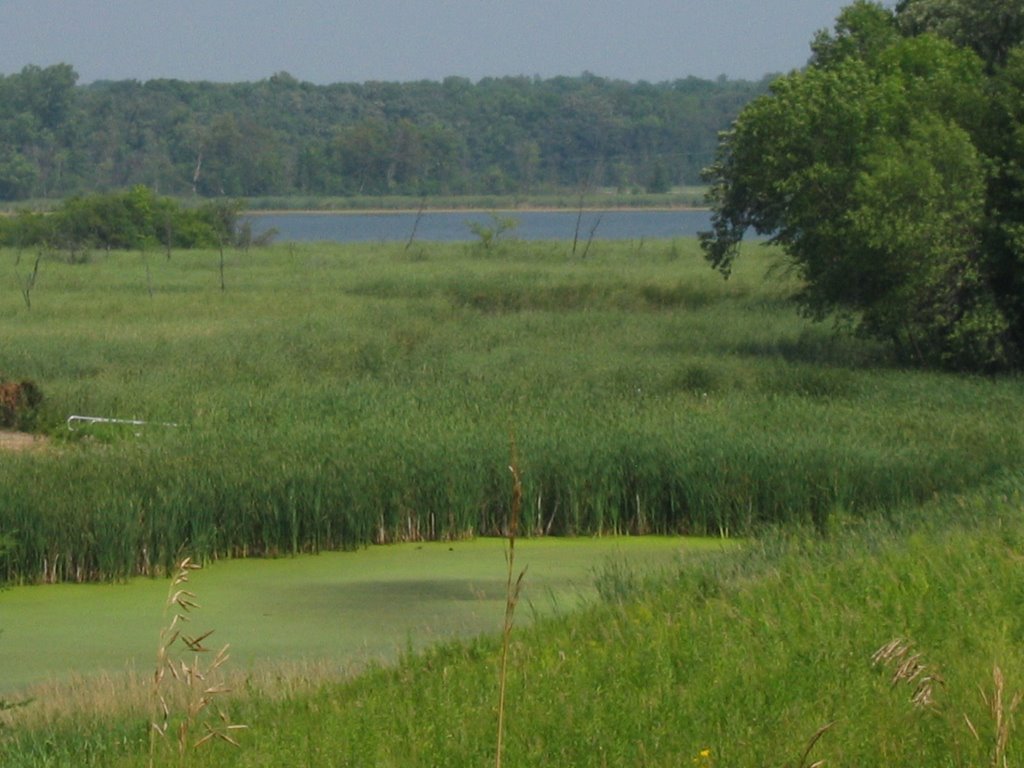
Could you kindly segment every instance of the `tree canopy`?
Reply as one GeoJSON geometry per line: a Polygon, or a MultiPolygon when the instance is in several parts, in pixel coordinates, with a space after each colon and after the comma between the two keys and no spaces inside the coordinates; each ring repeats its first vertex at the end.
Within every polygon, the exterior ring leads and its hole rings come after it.
{"type": "Polygon", "coordinates": [[[1024,358],[1024,221],[1019,200],[1024,188],[1024,35],[1020,26],[1013,40],[993,36],[992,16],[1000,9],[1020,20],[1020,2],[987,3],[983,14],[969,0],[907,0],[892,11],[877,3],[859,0],[842,11],[832,32],[821,32],[813,42],[809,67],[774,81],[768,93],[747,106],[721,141],[715,163],[705,172],[712,185],[713,229],[702,236],[709,262],[728,276],[743,236],[751,229],[781,247],[803,281],[797,298],[804,311],[813,318],[846,317],[864,334],[891,340],[907,359],[954,368],[984,370],[1020,366],[1024,358]]]}
{"type": "Polygon", "coordinates": [[[70,65],[57,65],[0,77],[0,199],[51,198],[124,189],[141,183],[163,194],[241,197],[291,195],[469,194],[514,194],[597,186],[644,189],[698,183],[700,170],[712,159],[719,131],[726,128],[746,102],[765,91],[768,82],[686,79],[654,84],[616,81],[590,75],[546,79],[519,77],[487,78],[476,83],[455,76],[440,82],[310,84],[282,73],[255,83],[212,83],[169,80],[98,82],[82,86],[70,65]]]}

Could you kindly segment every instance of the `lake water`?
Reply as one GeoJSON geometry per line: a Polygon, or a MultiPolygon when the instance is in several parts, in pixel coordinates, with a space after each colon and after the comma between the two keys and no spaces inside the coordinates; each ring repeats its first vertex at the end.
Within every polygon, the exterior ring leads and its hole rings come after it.
{"type": "MultiPolygon", "coordinates": [[[[252,213],[245,215],[257,235],[272,228],[278,229],[276,241],[379,242],[408,240],[415,227],[415,240],[449,242],[473,241],[477,239],[470,229],[470,222],[476,222],[486,227],[493,227],[493,217],[487,212],[459,211],[455,212],[424,212],[418,218],[416,212],[374,213],[252,213]]],[[[581,219],[578,211],[524,211],[502,212],[498,216],[515,218],[519,224],[508,236],[528,240],[571,240],[578,229],[580,241],[585,241],[590,237],[603,240],[662,239],[693,236],[710,227],[710,212],[699,210],[642,210],[584,211],[581,219]]]]}

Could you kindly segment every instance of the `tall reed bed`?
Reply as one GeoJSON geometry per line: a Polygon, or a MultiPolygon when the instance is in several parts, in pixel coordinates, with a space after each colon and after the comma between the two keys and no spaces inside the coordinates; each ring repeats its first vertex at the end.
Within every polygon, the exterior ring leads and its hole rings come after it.
{"type": "MultiPolygon", "coordinates": [[[[138,573],[170,572],[184,546],[199,558],[279,555],[397,540],[459,537],[500,532],[507,499],[507,434],[517,434],[523,483],[522,532],[532,534],[671,532],[742,534],[774,522],[809,523],[825,529],[836,509],[859,514],[969,486],[1020,462],[1024,440],[1016,426],[1024,395],[1017,380],[992,381],[890,369],[881,350],[802,322],[782,300],[792,285],[761,280],[774,255],[754,256],[728,284],[706,269],[691,241],[667,243],[596,243],[585,263],[570,258],[566,243],[508,243],[498,256],[483,256],[470,246],[418,245],[414,257],[399,246],[284,246],[226,256],[227,291],[219,290],[219,254],[200,252],[144,261],[141,254],[96,254],[87,265],[45,261],[31,311],[13,290],[0,293],[0,311],[11,334],[0,352],[0,372],[36,380],[46,395],[41,419],[55,439],[49,452],[4,456],[0,466],[0,532],[13,544],[0,554],[0,579],[16,581],[119,579],[138,573]],[[136,419],[177,425],[67,431],[64,421],[71,413],[136,419]]],[[[14,253],[0,254],[15,274],[14,253]]]]}

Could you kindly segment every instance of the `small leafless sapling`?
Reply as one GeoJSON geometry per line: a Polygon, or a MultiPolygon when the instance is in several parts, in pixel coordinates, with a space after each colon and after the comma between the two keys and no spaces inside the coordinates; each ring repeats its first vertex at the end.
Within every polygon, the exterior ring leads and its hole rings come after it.
{"type": "Polygon", "coordinates": [[[37,279],[39,270],[39,266],[43,255],[41,249],[37,253],[31,273],[27,276],[22,285],[22,293],[27,309],[31,310],[31,293],[35,286],[37,279]]]}

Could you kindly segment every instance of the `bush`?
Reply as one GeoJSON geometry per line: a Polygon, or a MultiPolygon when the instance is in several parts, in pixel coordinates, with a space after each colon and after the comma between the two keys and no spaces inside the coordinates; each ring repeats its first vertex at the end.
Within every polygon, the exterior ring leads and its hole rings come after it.
{"type": "MultiPolygon", "coordinates": [[[[240,243],[237,203],[220,201],[193,208],[185,208],[172,198],[160,197],[144,186],[137,186],[127,191],[70,198],[50,215],[24,211],[0,224],[0,244],[18,248],[39,245],[65,249],[74,253],[91,248],[114,249],[141,249],[158,246],[181,248],[204,248],[240,243]]],[[[250,236],[246,244],[257,244],[250,236]]]]}

